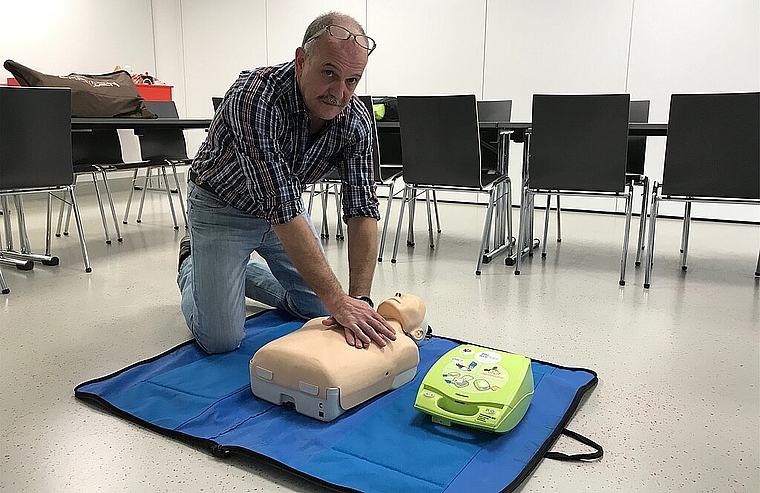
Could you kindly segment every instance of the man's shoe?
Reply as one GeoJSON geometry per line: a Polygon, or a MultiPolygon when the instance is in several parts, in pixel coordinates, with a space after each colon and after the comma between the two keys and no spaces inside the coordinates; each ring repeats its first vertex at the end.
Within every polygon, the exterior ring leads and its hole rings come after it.
{"type": "Polygon", "coordinates": [[[191,254],[190,239],[189,235],[185,235],[180,241],[179,246],[178,271],[180,270],[183,263],[191,254]]]}

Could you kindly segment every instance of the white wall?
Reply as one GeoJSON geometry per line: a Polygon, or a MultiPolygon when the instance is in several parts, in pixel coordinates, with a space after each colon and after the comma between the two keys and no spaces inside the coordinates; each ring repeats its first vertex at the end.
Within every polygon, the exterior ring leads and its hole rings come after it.
{"type": "MultiPolygon", "coordinates": [[[[629,92],[633,98],[651,100],[650,121],[666,122],[671,93],[760,90],[760,0],[538,0],[531,2],[516,0],[219,0],[38,0],[34,2],[3,2],[3,23],[0,29],[0,55],[47,73],[108,72],[117,64],[130,64],[134,71],[147,71],[174,86],[174,97],[182,116],[207,118],[212,114],[211,97],[223,94],[241,70],[291,60],[307,25],[317,14],[330,10],[344,11],[357,18],[378,43],[358,92],[374,94],[473,93],[482,99],[513,99],[513,120],[529,120],[532,94],[542,92],[575,93],[602,92],[629,92]]],[[[694,215],[760,221],[757,207],[695,205],[694,215]]],[[[655,181],[661,178],[665,139],[652,138],[648,141],[647,172],[655,181]]],[[[510,171],[516,191],[520,175],[521,145],[513,144],[510,171]]],[[[204,137],[203,131],[188,131],[189,152],[193,153],[204,137]]],[[[581,207],[611,209],[598,200],[578,199],[581,207]]],[[[680,204],[662,204],[664,213],[680,213],[680,204]]],[[[0,80],[10,74],[0,69],[0,80]]],[[[562,206],[574,206],[568,199],[562,206]]]]}

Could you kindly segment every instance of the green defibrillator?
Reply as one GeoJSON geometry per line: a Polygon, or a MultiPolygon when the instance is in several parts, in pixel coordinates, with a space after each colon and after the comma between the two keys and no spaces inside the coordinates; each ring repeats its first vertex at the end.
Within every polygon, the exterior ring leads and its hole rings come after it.
{"type": "Polygon", "coordinates": [[[433,422],[449,426],[454,423],[503,434],[514,428],[527,412],[534,390],[534,385],[530,359],[524,356],[466,344],[452,349],[440,358],[430,369],[420,385],[415,402],[415,408],[432,416],[433,422]]]}

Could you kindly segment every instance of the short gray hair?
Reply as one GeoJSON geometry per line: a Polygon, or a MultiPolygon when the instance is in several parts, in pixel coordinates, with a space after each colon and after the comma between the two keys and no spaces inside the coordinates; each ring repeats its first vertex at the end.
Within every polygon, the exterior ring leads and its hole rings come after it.
{"type": "Polygon", "coordinates": [[[306,50],[307,54],[310,54],[310,50],[306,49],[306,45],[314,37],[324,32],[329,25],[334,24],[340,19],[347,19],[354,23],[359,29],[361,35],[366,35],[365,31],[361,24],[352,17],[343,13],[335,11],[330,11],[319,16],[312,21],[307,28],[303,37],[301,46],[306,50]]]}

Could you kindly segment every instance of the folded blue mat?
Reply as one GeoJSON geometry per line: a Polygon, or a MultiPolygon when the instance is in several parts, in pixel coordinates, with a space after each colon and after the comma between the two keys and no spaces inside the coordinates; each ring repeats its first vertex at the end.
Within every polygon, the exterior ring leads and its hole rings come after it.
{"type": "Polygon", "coordinates": [[[192,341],[105,377],[80,384],[75,389],[76,398],[101,403],[108,411],[158,432],[190,443],[207,445],[213,454],[222,457],[237,453],[265,459],[323,485],[345,491],[484,492],[513,491],[545,457],[566,460],[601,458],[602,448],[564,428],[579,405],[583,394],[597,385],[595,372],[532,361],[535,390],[528,412],[514,430],[500,435],[458,426],[447,427],[433,423],[430,416],[413,409],[419,383],[437,359],[462,342],[435,336],[421,347],[417,377],[408,384],[354,408],[327,424],[257,398],[250,391],[249,360],[259,347],[303,325],[282,311],[269,311],[247,320],[245,338],[239,350],[220,355],[207,355],[192,341]],[[597,449],[594,453],[570,456],[548,451],[561,433],[568,434],[597,449]]]}

